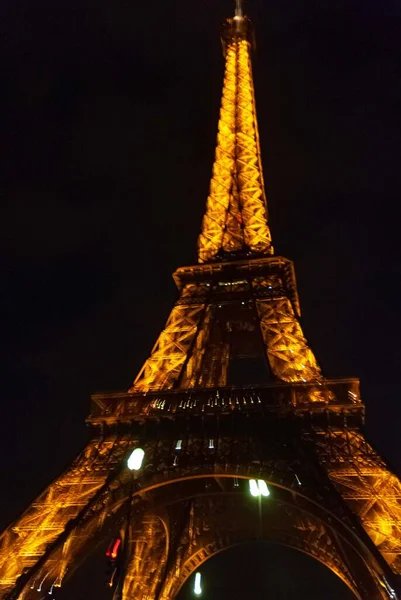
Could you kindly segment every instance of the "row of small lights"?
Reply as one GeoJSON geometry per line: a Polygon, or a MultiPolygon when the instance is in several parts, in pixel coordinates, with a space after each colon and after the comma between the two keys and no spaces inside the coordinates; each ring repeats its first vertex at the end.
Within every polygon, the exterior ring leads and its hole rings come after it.
{"type": "MultiPolygon", "coordinates": [[[[264,480],[260,480],[250,479],[249,482],[249,488],[250,492],[253,497],[258,497],[262,496],[267,497],[271,494],[266,483],[264,480]]],[[[133,450],[129,457],[127,461],[127,465],[130,470],[135,471],[139,470],[141,468],[145,454],[145,451],[141,448],[138,447],[133,450]]],[[[210,440],[209,444],[209,448],[214,448],[213,440],[210,440]]],[[[176,449],[180,449],[182,445],[178,444],[176,449]]]]}
{"type": "MultiPolygon", "coordinates": [[[[131,454],[128,460],[127,465],[130,470],[139,470],[141,467],[145,452],[140,448],[136,448],[131,454]]],[[[208,449],[215,449],[215,443],[214,438],[209,438],[208,443],[208,449]]],[[[183,440],[179,439],[176,443],[175,448],[176,451],[182,451],[182,444],[183,440]]],[[[256,491],[255,484],[251,482],[256,481],[250,479],[250,491],[253,496],[252,490],[256,491]]],[[[295,474],[295,478],[298,485],[301,486],[302,484],[297,474],[295,474]]],[[[256,480],[258,481],[264,481],[262,480],[256,480]]],[[[173,463],[176,464],[176,461],[173,463]]],[[[238,487],[237,485],[234,487],[238,487]]],[[[234,479],[237,480],[237,478],[234,479]]]]}
{"type": "Polygon", "coordinates": [[[198,405],[203,412],[209,408],[220,407],[233,409],[237,406],[245,405],[262,404],[262,401],[259,395],[251,395],[247,398],[244,394],[242,397],[235,396],[235,398],[221,396],[217,393],[214,397],[209,397],[206,402],[199,401],[196,397],[183,400],[182,399],[178,405],[171,403],[167,404],[165,399],[157,399],[152,401],[151,406],[153,409],[170,411],[174,412],[178,409],[196,408],[198,405]]]}

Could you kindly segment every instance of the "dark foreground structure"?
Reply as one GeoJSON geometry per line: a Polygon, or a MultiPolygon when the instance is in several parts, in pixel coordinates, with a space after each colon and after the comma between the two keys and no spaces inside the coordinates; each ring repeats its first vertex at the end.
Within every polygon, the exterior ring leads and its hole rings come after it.
{"type": "Polygon", "coordinates": [[[401,567],[401,483],[366,440],[363,432],[364,412],[357,379],[326,379],[299,326],[300,309],[292,261],[274,254],[268,222],[255,107],[251,65],[252,29],[239,4],[234,15],[223,27],[223,48],[226,63],[215,160],[206,211],[199,240],[199,264],[178,269],[173,275],[180,295],[151,353],[128,392],[94,395],[89,419],[90,440],[80,456],[0,537],[0,599],[35,600],[54,593],[95,548],[104,546],[110,566],[110,598],[129,600],[173,600],[188,577],[206,560],[225,548],[257,539],[286,545],[310,555],[336,573],[360,600],[398,599],[401,567]]]}

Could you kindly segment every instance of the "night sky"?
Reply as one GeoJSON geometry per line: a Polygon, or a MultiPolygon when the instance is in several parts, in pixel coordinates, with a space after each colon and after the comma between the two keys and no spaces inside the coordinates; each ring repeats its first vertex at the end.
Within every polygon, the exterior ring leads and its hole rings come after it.
{"type": "MultiPolygon", "coordinates": [[[[164,324],[177,293],[170,274],[176,267],[196,261],[196,241],[205,205],[212,166],[223,71],[218,28],[222,20],[233,12],[230,0],[150,2],[63,0],[14,0],[0,6],[5,52],[5,125],[2,187],[5,191],[1,239],[2,405],[0,526],[4,526],[73,460],[86,441],[85,417],[89,410],[89,393],[101,390],[126,389],[134,378],[164,324]]],[[[401,180],[399,162],[401,147],[401,8],[398,0],[251,1],[247,11],[255,23],[257,42],[254,71],[260,134],[272,233],[276,252],[295,260],[305,332],[327,376],[360,376],[367,406],[367,434],[395,468],[401,471],[401,421],[400,208],[401,180]]],[[[262,586],[254,598],[312,598],[280,591],[291,558],[274,550],[284,560],[268,575],[277,592],[262,586]]],[[[222,563],[226,571],[235,568],[235,556],[226,555],[222,563]]]]}

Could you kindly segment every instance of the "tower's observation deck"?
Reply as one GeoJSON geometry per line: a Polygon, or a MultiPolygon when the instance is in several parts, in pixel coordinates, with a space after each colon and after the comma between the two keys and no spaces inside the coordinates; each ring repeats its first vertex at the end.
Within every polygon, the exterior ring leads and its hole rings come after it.
{"type": "Polygon", "coordinates": [[[111,396],[96,396],[91,422],[99,422],[103,416],[108,423],[124,419],[170,413],[177,414],[183,409],[188,413],[206,412],[212,406],[222,412],[265,409],[278,414],[295,409],[302,412],[311,409],[320,414],[323,409],[337,415],[344,413],[363,416],[357,381],[328,382],[323,376],[319,365],[303,333],[300,322],[300,307],[293,263],[286,258],[274,256],[267,216],[267,205],[261,159],[252,74],[251,55],[253,34],[250,20],[242,14],[241,6],[237,5],[235,16],[225,21],[222,34],[225,69],[213,173],[198,245],[199,264],[180,268],[173,274],[180,295],[162,332],[125,398],[125,408],[111,396]],[[255,404],[250,389],[259,388],[255,404]],[[235,390],[248,389],[241,400],[235,390]],[[190,393],[192,401],[183,400],[180,395],[190,393]],[[168,402],[159,394],[167,392],[169,396],[168,402]]]}

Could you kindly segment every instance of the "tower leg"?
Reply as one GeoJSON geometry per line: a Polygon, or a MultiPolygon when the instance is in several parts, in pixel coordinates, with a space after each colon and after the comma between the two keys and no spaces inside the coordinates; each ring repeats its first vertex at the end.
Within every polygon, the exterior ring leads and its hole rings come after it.
{"type": "Polygon", "coordinates": [[[14,523],[5,530],[0,539],[0,598],[28,598],[30,589],[49,585],[60,586],[68,569],[72,567],[82,549],[95,533],[103,527],[109,506],[116,502],[118,494],[122,494],[120,474],[123,457],[132,442],[129,437],[119,436],[109,436],[105,438],[91,440],[69,469],[49,486],[14,523]]]}

